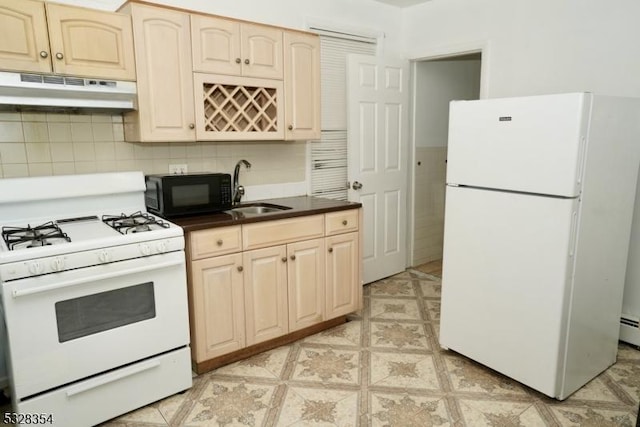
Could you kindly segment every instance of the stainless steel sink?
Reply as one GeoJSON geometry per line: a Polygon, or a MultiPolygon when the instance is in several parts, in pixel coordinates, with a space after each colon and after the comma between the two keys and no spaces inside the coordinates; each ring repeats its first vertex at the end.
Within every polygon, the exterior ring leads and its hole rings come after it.
{"type": "Polygon", "coordinates": [[[250,204],[244,204],[237,206],[233,208],[227,212],[247,215],[259,215],[278,212],[291,209],[290,207],[285,206],[266,203],[254,203],[250,204]]]}

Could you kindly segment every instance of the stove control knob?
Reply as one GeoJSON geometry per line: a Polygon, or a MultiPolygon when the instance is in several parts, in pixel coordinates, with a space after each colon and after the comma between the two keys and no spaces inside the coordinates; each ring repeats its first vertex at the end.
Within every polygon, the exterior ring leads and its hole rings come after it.
{"type": "Polygon", "coordinates": [[[111,256],[109,252],[107,250],[103,250],[99,252],[98,253],[98,258],[101,263],[107,263],[111,260],[111,256]]]}
{"type": "Polygon", "coordinates": [[[149,245],[145,243],[144,243],[139,246],[140,251],[142,255],[147,256],[151,254],[151,249],[149,245]]]}
{"type": "Polygon", "coordinates": [[[33,261],[28,264],[28,270],[31,274],[35,275],[43,273],[44,269],[44,266],[38,261],[33,261]]]}
{"type": "Polygon", "coordinates": [[[51,269],[56,272],[62,271],[65,265],[64,259],[60,258],[54,258],[51,263],[51,269]]]}
{"type": "Polygon", "coordinates": [[[161,253],[165,253],[167,250],[167,242],[161,241],[163,242],[158,242],[157,247],[158,252],[161,253]]]}

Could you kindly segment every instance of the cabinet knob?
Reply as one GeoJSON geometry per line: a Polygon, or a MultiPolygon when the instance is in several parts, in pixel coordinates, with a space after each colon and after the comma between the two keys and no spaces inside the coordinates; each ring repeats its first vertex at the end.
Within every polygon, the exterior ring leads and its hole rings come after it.
{"type": "Polygon", "coordinates": [[[195,128],[195,124],[194,123],[190,123],[189,125],[189,129],[193,129],[195,128]]]}
{"type": "Polygon", "coordinates": [[[238,272],[242,272],[243,271],[243,267],[242,266],[238,266],[237,269],[238,272]]]}
{"type": "Polygon", "coordinates": [[[238,65],[239,64],[241,63],[241,59],[240,58],[236,58],[235,61],[238,65]]]}
{"type": "Polygon", "coordinates": [[[333,251],[333,248],[329,248],[328,251],[330,253],[334,252],[333,251]]]}
{"type": "Polygon", "coordinates": [[[61,52],[57,52],[59,53],[56,53],[55,57],[59,60],[61,60],[65,57],[64,56],[61,52]]]}
{"type": "Polygon", "coordinates": [[[295,255],[291,255],[290,258],[293,262],[296,258],[296,256],[295,255]]]}
{"type": "Polygon", "coordinates": [[[343,220],[342,223],[343,226],[345,226],[349,223],[348,222],[347,220],[343,220]]]}
{"type": "Polygon", "coordinates": [[[223,241],[222,239],[218,239],[216,243],[218,246],[222,246],[223,245],[223,241]]]}
{"type": "Polygon", "coordinates": [[[288,130],[293,130],[293,125],[290,124],[288,127],[288,130]]]}
{"type": "Polygon", "coordinates": [[[39,53],[40,57],[45,58],[47,58],[49,54],[48,53],[47,51],[42,51],[39,53]]]}
{"type": "Polygon", "coordinates": [[[286,257],[282,257],[281,260],[284,264],[285,263],[287,262],[287,258],[286,257]]]}
{"type": "Polygon", "coordinates": [[[248,65],[250,64],[250,60],[249,59],[245,59],[244,62],[247,66],[248,65]]]}

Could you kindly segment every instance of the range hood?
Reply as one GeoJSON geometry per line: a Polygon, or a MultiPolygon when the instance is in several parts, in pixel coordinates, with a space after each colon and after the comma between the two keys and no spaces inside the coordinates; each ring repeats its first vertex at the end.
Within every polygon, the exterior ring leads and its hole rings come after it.
{"type": "Polygon", "coordinates": [[[45,74],[0,72],[0,108],[18,108],[25,107],[34,108],[77,109],[94,109],[131,110],[135,109],[136,93],[136,82],[74,77],[45,74]]]}

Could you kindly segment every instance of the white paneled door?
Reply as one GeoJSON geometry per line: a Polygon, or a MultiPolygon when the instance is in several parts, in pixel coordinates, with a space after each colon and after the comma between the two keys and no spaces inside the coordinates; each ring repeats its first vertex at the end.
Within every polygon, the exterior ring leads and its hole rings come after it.
{"type": "Polygon", "coordinates": [[[404,61],[394,61],[366,55],[349,55],[347,65],[348,149],[349,200],[362,203],[364,216],[363,233],[363,259],[364,263],[363,282],[368,283],[389,276],[404,270],[406,266],[407,185],[408,117],[408,63],[404,61]]]}

